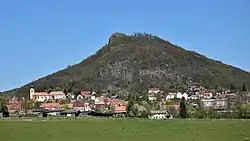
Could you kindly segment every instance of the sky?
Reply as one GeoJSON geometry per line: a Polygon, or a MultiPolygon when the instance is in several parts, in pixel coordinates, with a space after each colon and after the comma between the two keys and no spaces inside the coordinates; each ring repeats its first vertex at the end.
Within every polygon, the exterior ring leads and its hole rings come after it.
{"type": "Polygon", "coordinates": [[[196,51],[209,57],[241,68],[250,72],[250,1],[248,0],[144,0],[128,0],[124,1],[112,0],[43,0],[39,1],[29,0],[0,0],[0,91],[3,91],[18,87],[42,77],[67,67],[69,65],[75,64],[81,61],[88,56],[93,54],[105,44],[106,44],[110,35],[115,32],[122,32],[128,34],[139,32],[144,32],[153,34],[163,38],[186,49],[196,51]]]}

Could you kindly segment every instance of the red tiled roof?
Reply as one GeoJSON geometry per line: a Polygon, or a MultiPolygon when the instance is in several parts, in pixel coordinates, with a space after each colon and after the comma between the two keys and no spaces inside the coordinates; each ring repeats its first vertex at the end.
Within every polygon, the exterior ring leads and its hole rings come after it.
{"type": "Polygon", "coordinates": [[[34,96],[48,96],[50,95],[46,92],[35,92],[34,96]]]}
{"type": "Polygon", "coordinates": [[[150,88],[147,90],[152,91],[159,91],[161,89],[159,88],[150,88]]]}
{"type": "Polygon", "coordinates": [[[49,95],[65,95],[63,92],[59,91],[56,91],[49,93],[49,95]]]}
{"type": "Polygon", "coordinates": [[[83,102],[74,102],[73,105],[73,107],[85,107],[85,106],[83,102]]]}
{"type": "Polygon", "coordinates": [[[91,92],[89,91],[81,91],[81,95],[83,96],[87,95],[91,95],[91,92]]]}

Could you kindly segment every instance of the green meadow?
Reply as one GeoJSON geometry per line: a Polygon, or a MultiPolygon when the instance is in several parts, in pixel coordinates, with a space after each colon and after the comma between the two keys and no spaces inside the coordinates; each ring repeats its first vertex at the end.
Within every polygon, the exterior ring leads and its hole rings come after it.
{"type": "Polygon", "coordinates": [[[250,120],[166,120],[162,121],[144,120],[116,120],[92,119],[81,120],[68,120],[28,121],[0,120],[0,141],[250,141],[250,120]]]}

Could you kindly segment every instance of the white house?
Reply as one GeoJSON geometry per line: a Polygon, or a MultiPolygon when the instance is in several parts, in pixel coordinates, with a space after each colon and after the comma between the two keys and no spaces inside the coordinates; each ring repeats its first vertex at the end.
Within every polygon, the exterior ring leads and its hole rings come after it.
{"type": "Polygon", "coordinates": [[[76,99],[79,100],[83,100],[84,99],[82,95],[78,95],[76,99]]]}
{"type": "Polygon", "coordinates": [[[199,99],[198,98],[198,96],[196,95],[192,95],[191,94],[190,99],[195,100],[199,99]]]}
{"type": "Polygon", "coordinates": [[[154,94],[149,94],[148,97],[149,100],[152,101],[156,101],[157,100],[157,96],[154,94]]]}
{"type": "Polygon", "coordinates": [[[150,119],[155,119],[159,120],[166,119],[167,115],[167,112],[165,111],[156,110],[154,111],[150,111],[150,115],[147,117],[150,119]]]}
{"type": "Polygon", "coordinates": [[[213,99],[202,99],[201,102],[204,108],[209,108],[213,106],[214,105],[214,101],[216,100],[213,99]]]}
{"type": "Polygon", "coordinates": [[[177,93],[170,93],[166,96],[166,100],[174,99],[176,97],[177,93]]]}
{"type": "Polygon", "coordinates": [[[148,91],[149,95],[151,93],[155,93],[156,94],[162,91],[158,88],[149,88],[148,91]]]}
{"type": "Polygon", "coordinates": [[[188,94],[185,93],[181,96],[185,98],[185,100],[188,100],[189,96],[188,98],[188,94]]]}
{"type": "Polygon", "coordinates": [[[183,96],[179,91],[176,96],[176,98],[181,99],[183,96]]]}
{"type": "Polygon", "coordinates": [[[55,91],[50,93],[49,94],[51,98],[52,96],[52,99],[57,100],[62,99],[66,99],[66,96],[63,92],[59,91],[55,91]]]}
{"type": "Polygon", "coordinates": [[[210,92],[206,93],[204,93],[203,96],[205,99],[209,99],[213,97],[213,94],[210,92]]]}

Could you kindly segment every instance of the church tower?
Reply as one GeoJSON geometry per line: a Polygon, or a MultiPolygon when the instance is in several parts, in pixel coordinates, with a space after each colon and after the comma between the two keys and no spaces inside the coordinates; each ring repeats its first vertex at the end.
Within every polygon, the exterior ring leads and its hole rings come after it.
{"type": "Polygon", "coordinates": [[[35,90],[33,86],[30,88],[30,96],[29,94],[30,99],[33,99],[34,93],[35,95],[35,90]]]}

